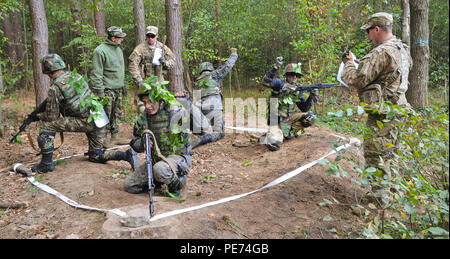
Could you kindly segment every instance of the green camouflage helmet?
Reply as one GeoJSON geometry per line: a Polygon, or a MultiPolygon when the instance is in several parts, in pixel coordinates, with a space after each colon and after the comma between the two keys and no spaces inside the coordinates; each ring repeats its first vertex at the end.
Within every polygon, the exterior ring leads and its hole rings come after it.
{"type": "Polygon", "coordinates": [[[203,73],[205,71],[213,71],[214,69],[213,65],[211,64],[213,63],[208,62],[204,62],[200,64],[198,73],[199,75],[203,73]]]}
{"type": "Polygon", "coordinates": [[[287,65],[284,72],[284,76],[286,76],[287,73],[293,73],[297,74],[297,78],[298,77],[304,76],[303,75],[301,71],[301,63],[291,63],[287,65]]]}
{"type": "Polygon", "coordinates": [[[108,38],[109,37],[124,38],[127,34],[123,32],[121,28],[116,26],[112,26],[107,29],[108,38]]]}
{"type": "Polygon", "coordinates": [[[56,54],[47,54],[42,60],[42,72],[45,74],[49,74],[59,70],[65,69],[65,67],[66,67],[64,62],[60,56],[56,54]]]}

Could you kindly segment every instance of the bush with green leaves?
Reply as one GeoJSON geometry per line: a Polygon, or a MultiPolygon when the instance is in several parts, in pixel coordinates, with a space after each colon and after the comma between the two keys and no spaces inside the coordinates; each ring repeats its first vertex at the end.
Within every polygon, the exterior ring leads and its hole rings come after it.
{"type": "MultiPolygon", "coordinates": [[[[400,144],[396,149],[393,143],[385,143],[386,147],[392,148],[393,158],[389,165],[391,172],[391,178],[387,177],[379,168],[371,167],[363,168],[352,156],[347,156],[345,150],[339,151],[335,161],[321,161],[328,164],[329,168],[325,173],[340,176],[349,176],[340,164],[341,159],[348,160],[359,176],[352,180],[361,187],[368,187],[372,184],[376,183],[390,189],[393,200],[387,204],[377,199],[372,203],[367,204],[368,208],[363,215],[368,222],[361,234],[366,238],[449,238],[449,210],[448,206],[449,198],[449,118],[447,108],[437,106],[410,113],[397,105],[384,105],[387,115],[385,120],[377,122],[380,129],[387,123],[393,123],[398,130],[398,134],[390,136],[400,144]],[[403,116],[406,120],[395,120],[403,116]]],[[[370,136],[371,130],[365,127],[366,135],[370,136]]],[[[363,208],[358,203],[358,207],[363,208]]]]}

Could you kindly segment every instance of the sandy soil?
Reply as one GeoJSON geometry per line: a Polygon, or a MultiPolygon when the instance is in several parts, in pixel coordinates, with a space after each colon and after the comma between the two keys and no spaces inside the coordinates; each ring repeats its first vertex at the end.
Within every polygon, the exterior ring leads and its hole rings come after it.
{"type": "MultiPolygon", "coordinates": [[[[318,239],[355,238],[363,223],[360,217],[352,212],[351,205],[367,202],[364,192],[351,183],[351,176],[346,178],[325,175],[326,166],[318,164],[290,179],[275,186],[236,200],[171,217],[172,231],[129,236],[133,238],[207,238],[298,239],[311,238],[318,239]],[[323,205],[325,198],[334,204],[323,205]]],[[[275,179],[332,151],[332,140],[338,140],[330,129],[315,127],[307,129],[307,133],[285,143],[279,151],[271,152],[264,145],[259,145],[253,135],[240,133],[228,134],[218,142],[205,145],[192,151],[193,164],[188,177],[188,195],[185,203],[155,195],[155,210],[156,214],[189,207],[256,190],[275,179]]],[[[3,150],[0,155],[0,204],[21,205],[16,208],[0,208],[0,238],[35,238],[39,239],[66,238],[111,238],[101,229],[107,218],[106,214],[73,208],[55,197],[35,188],[24,177],[8,173],[14,163],[22,163],[30,166],[40,161],[23,133],[23,145],[9,143],[10,134],[17,130],[18,123],[34,104],[34,95],[28,95],[23,101],[3,100],[3,108],[6,128],[4,137],[0,139],[3,150]],[[7,113],[16,113],[8,119],[7,113]]],[[[130,194],[124,191],[123,182],[127,175],[133,173],[127,162],[110,161],[105,164],[90,163],[85,156],[76,156],[58,164],[54,172],[38,175],[40,181],[81,204],[104,209],[111,209],[140,204],[148,204],[148,194],[130,194]]],[[[81,133],[64,133],[64,146],[54,153],[54,158],[87,152],[87,137],[81,133]]],[[[353,146],[349,151],[357,161],[362,161],[361,150],[353,146]]],[[[121,130],[125,137],[131,137],[133,128],[123,123],[121,130]]],[[[36,134],[35,125],[31,125],[31,132],[35,142],[36,134]]],[[[59,136],[54,146],[59,146],[59,136]]],[[[138,155],[144,162],[144,154],[138,155]]]]}

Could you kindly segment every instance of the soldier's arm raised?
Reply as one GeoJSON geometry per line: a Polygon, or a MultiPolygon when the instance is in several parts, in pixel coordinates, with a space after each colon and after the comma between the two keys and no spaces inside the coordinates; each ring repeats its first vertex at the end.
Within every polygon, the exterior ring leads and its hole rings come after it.
{"type": "Polygon", "coordinates": [[[222,80],[229,72],[232,69],[236,62],[238,58],[238,54],[236,53],[231,53],[231,54],[225,63],[212,72],[211,76],[215,79],[218,80],[222,80]]]}

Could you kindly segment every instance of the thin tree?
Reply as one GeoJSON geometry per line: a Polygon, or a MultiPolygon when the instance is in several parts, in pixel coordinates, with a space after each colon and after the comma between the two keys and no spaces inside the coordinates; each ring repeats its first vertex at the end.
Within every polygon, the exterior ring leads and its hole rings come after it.
{"type": "Polygon", "coordinates": [[[174,54],[176,58],[175,66],[171,71],[170,69],[168,75],[169,81],[169,90],[173,92],[177,96],[185,96],[184,89],[182,61],[181,28],[181,11],[180,0],[165,0],[166,19],[167,37],[167,44],[174,54]]]}
{"type": "Polygon", "coordinates": [[[406,94],[408,101],[414,108],[425,107],[427,104],[427,91],[429,75],[429,47],[428,43],[429,39],[428,13],[429,7],[429,0],[410,0],[411,24],[411,53],[414,63],[409,75],[410,86],[406,94]]]}
{"type": "Polygon", "coordinates": [[[136,45],[138,45],[144,41],[145,39],[145,24],[144,5],[143,0],[134,0],[133,10],[136,39],[136,45]]]}
{"type": "Polygon", "coordinates": [[[97,36],[102,37],[106,34],[105,33],[106,29],[105,24],[104,5],[103,0],[95,0],[94,19],[96,31],[97,36]]]}
{"type": "Polygon", "coordinates": [[[405,43],[409,46],[410,46],[410,13],[409,0],[401,0],[402,10],[402,41],[405,43]]]}
{"type": "Polygon", "coordinates": [[[47,94],[50,81],[48,77],[42,73],[41,60],[48,52],[48,32],[47,21],[44,6],[43,0],[29,0],[28,3],[29,3],[30,13],[32,25],[32,56],[33,72],[34,84],[36,96],[36,107],[40,104],[47,98],[47,94]]]}

